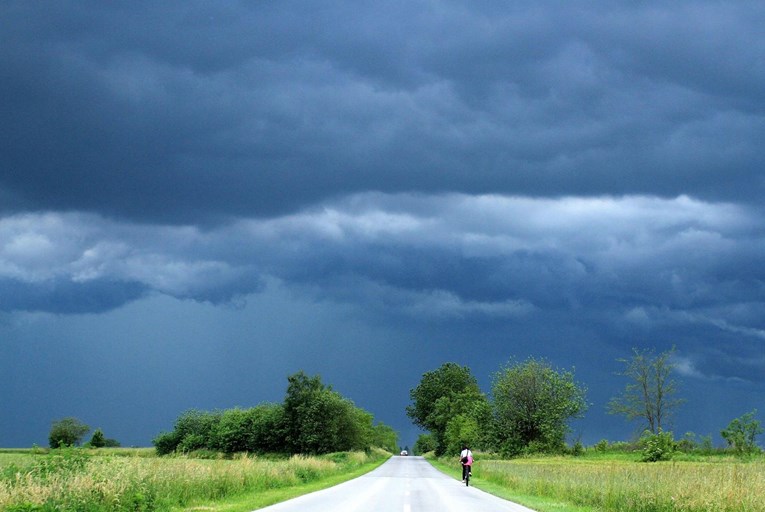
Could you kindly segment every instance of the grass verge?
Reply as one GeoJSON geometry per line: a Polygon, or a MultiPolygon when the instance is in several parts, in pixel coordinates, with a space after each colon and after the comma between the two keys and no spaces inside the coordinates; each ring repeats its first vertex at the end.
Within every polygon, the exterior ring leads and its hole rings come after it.
{"type": "MultiPolygon", "coordinates": [[[[486,492],[499,497],[522,505],[538,512],[594,512],[596,508],[579,506],[558,499],[519,492],[477,476],[480,472],[477,467],[470,480],[471,485],[486,492]]],[[[449,464],[443,459],[426,456],[427,461],[440,471],[456,479],[461,479],[461,467],[457,464],[449,464]]]]}
{"type": "MultiPolygon", "coordinates": [[[[484,490],[539,511],[662,512],[765,512],[765,456],[738,459],[729,457],[696,457],[691,459],[648,463],[626,459],[621,453],[611,457],[606,453],[592,457],[543,456],[503,460],[478,457],[474,466],[472,484],[484,490]]],[[[441,470],[457,478],[459,467],[449,459],[429,460],[441,470]]]]}
{"type": "Polygon", "coordinates": [[[378,467],[389,459],[383,458],[366,463],[354,470],[349,472],[326,477],[319,480],[287,487],[255,492],[209,503],[200,502],[189,506],[173,508],[172,511],[182,511],[186,512],[199,511],[228,512],[246,512],[262,508],[307,494],[328,488],[364,475],[378,467]]]}
{"type": "Polygon", "coordinates": [[[155,457],[146,452],[116,453],[111,450],[97,451],[69,448],[39,453],[31,450],[27,452],[0,453],[0,510],[14,512],[50,512],[61,510],[148,512],[160,511],[164,512],[194,510],[237,511],[252,510],[333,485],[360,475],[378,466],[390,457],[390,453],[374,450],[370,452],[341,452],[316,457],[298,456],[289,457],[240,455],[233,458],[203,459],[185,456],[155,457]]]}

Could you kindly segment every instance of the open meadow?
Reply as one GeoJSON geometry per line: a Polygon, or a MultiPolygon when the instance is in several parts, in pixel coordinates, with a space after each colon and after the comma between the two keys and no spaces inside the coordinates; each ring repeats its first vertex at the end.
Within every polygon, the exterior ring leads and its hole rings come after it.
{"type": "MultiPolygon", "coordinates": [[[[535,457],[506,460],[495,460],[477,455],[473,471],[473,484],[543,511],[660,512],[765,512],[765,458],[761,455],[746,461],[726,456],[697,457],[656,463],[639,462],[638,457],[619,453],[607,453],[577,457],[535,457]]],[[[440,459],[436,465],[456,475],[455,460],[440,459]]]]}
{"type": "Polygon", "coordinates": [[[153,449],[108,449],[88,450],[76,448],[59,450],[0,450],[0,510],[13,512],[66,510],[99,511],[159,511],[182,510],[203,506],[207,510],[249,510],[275,502],[314,486],[328,485],[358,475],[384,461],[390,455],[379,450],[368,454],[361,452],[346,452],[314,457],[274,457],[240,456],[229,459],[222,458],[204,459],[180,456],[157,457],[153,449]]]}
{"type": "MultiPolygon", "coordinates": [[[[316,457],[273,457],[241,456],[204,459],[181,456],[157,457],[153,449],[82,449],[38,450],[0,450],[0,510],[13,512],[66,510],[111,511],[250,510],[359,475],[386,460],[388,453],[343,452],[316,457]]],[[[684,456],[672,461],[652,463],[639,462],[639,455],[624,453],[588,453],[580,457],[525,457],[505,461],[477,453],[472,484],[544,512],[681,512],[765,512],[765,458],[761,455],[744,460],[722,455],[698,457],[684,456]]],[[[431,460],[440,468],[456,476],[459,464],[452,459],[431,460]]]]}

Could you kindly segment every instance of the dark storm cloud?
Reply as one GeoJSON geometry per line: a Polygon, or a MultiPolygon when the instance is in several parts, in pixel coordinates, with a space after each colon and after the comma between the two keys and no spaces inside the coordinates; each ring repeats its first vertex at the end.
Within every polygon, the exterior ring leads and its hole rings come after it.
{"type": "MultiPolygon", "coordinates": [[[[759,404],[765,371],[765,282],[763,209],[765,149],[765,9],[761,2],[310,2],[231,3],[3,2],[0,6],[0,255],[0,362],[12,385],[0,399],[11,416],[24,417],[32,406],[41,438],[15,431],[17,443],[43,442],[48,412],[109,411],[114,425],[133,425],[145,443],[185,407],[214,408],[249,404],[251,389],[270,390],[262,399],[279,399],[274,382],[303,366],[361,394],[402,425],[405,394],[421,374],[450,359],[471,365],[485,379],[510,357],[543,356],[566,368],[574,363],[602,408],[616,388],[614,359],[629,356],[631,346],[665,350],[677,345],[676,361],[705,434],[759,404]],[[150,394],[151,412],[123,415],[122,398],[143,412],[150,394]],[[266,355],[269,372],[252,370],[266,355]],[[56,379],[71,385],[50,391],[56,379]]],[[[600,410],[589,420],[598,433],[609,423],[600,410]]]]}
{"type": "Polygon", "coordinates": [[[0,220],[0,273],[4,310],[55,311],[102,311],[151,293],[215,303],[230,302],[263,290],[265,281],[274,280],[301,295],[337,303],[361,305],[368,315],[414,321],[473,323],[505,321],[531,325],[557,315],[560,323],[618,333],[614,337],[634,337],[636,333],[661,332],[694,352],[696,360],[687,359],[686,371],[711,378],[727,376],[737,360],[748,359],[745,379],[755,378],[765,361],[750,356],[761,351],[765,330],[762,322],[765,242],[762,222],[756,210],[730,204],[711,204],[684,197],[667,200],[649,197],[532,199],[519,197],[450,195],[438,196],[365,194],[326,203],[321,207],[271,219],[243,219],[203,231],[195,227],[131,225],[83,214],[25,214],[0,220]]]}
{"type": "Polygon", "coordinates": [[[261,274],[289,282],[316,285],[331,291],[361,281],[415,293],[448,292],[461,300],[482,303],[517,301],[545,308],[614,304],[629,308],[665,306],[669,308],[708,307],[733,303],[758,303],[762,292],[763,269],[759,263],[763,249],[762,227],[754,211],[731,205],[703,203],[682,197],[670,200],[637,197],[540,200],[499,196],[426,196],[363,194],[286,216],[266,220],[244,219],[204,231],[193,227],[129,225],[80,214],[19,215],[0,222],[4,242],[0,249],[0,266],[6,279],[41,285],[63,279],[82,284],[102,279],[141,284],[151,290],[183,298],[216,301],[259,290],[261,274]]]}
{"type": "Polygon", "coordinates": [[[236,246],[210,248],[206,235],[195,228],[151,227],[115,223],[90,215],[49,213],[17,215],[0,219],[0,309],[8,311],[18,310],[64,312],[99,312],[114,308],[150,293],[161,293],[178,298],[217,303],[234,301],[238,296],[258,291],[262,288],[260,274],[250,263],[236,260],[236,246]],[[228,250],[234,255],[229,262],[211,253],[228,250]]]}
{"type": "Polygon", "coordinates": [[[281,214],[330,197],[368,190],[552,195],[647,194],[671,198],[683,193],[710,200],[756,201],[763,195],[763,96],[765,39],[761,30],[765,10],[758,3],[582,3],[404,2],[389,4],[341,1],[313,6],[292,2],[213,5],[180,3],[114,5],[20,2],[3,4],[0,96],[2,103],[0,190],[4,211],[79,210],[149,221],[191,222],[222,217],[281,214]]]}
{"type": "Polygon", "coordinates": [[[99,279],[80,284],[67,279],[57,279],[49,280],[44,283],[29,283],[11,279],[0,279],[0,311],[22,310],[27,311],[44,311],[67,314],[86,313],[100,313],[114,309],[144,296],[146,289],[140,283],[128,282],[116,282],[99,279]]]}

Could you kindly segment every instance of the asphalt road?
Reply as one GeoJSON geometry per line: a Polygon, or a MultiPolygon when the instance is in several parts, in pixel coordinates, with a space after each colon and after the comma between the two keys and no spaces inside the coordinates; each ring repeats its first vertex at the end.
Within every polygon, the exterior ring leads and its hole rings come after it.
{"type": "Polygon", "coordinates": [[[259,510],[271,512],[321,511],[344,512],[496,512],[532,512],[528,508],[493,496],[447,476],[435,469],[421,457],[403,457],[395,456],[375,470],[363,476],[328,489],[306,495],[259,510]]]}

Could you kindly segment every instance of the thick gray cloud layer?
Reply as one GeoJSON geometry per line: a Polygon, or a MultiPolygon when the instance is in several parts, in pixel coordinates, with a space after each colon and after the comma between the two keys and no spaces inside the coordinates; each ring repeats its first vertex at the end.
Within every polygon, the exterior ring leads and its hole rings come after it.
{"type": "Polygon", "coordinates": [[[217,303],[259,290],[262,275],[293,282],[319,282],[357,278],[415,291],[447,291],[457,298],[488,303],[509,300],[554,307],[614,302],[631,306],[697,307],[731,300],[752,301],[762,296],[763,269],[757,265],[765,249],[762,223],[754,210],[729,204],[709,204],[683,197],[667,200],[646,197],[534,199],[502,196],[427,196],[363,194],[294,214],[265,220],[246,219],[204,230],[191,226],[130,225],[84,214],[21,214],[0,219],[0,277],[7,283],[56,287],[56,283],[100,287],[104,282],[132,284],[133,288],[217,303]]]}
{"type": "Polygon", "coordinates": [[[371,190],[559,195],[644,194],[671,197],[686,193],[707,200],[757,201],[763,194],[765,74],[764,8],[757,2],[693,2],[655,3],[507,2],[336,2],[312,5],[299,2],[262,2],[226,5],[167,3],[115,7],[100,3],[7,3],[3,4],[0,95],[3,111],[0,185],[5,209],[94,211],[146,221],[156,219],[184,222],[234,215],[270,215],[341,194],[371,190]]]}
{"type": "Polygon", "coordinates": [[[492,195],[482,196],[453,195],[427,196],[363,194],[287,216],[269,219],[246,219],[204,230],[195,227],[130,225],[82,214],[24,214],[0,220],[0,287],[3,309],[60,312],[103,311],[152,293],[216,303],[234,304],[274,280],[319,299],[360,304],[380,315],[437,321],[529,321],[556,312],[610,325],[626,324],[638,329],[661,325],[671,328],[713,328],[719,336],[743,338],[755,349],[765,341],[763,316],[765,233],[757,211],[730,204],[710,204],[683,197],[667,200],[646,197],[533,199],[492,195]]]}

